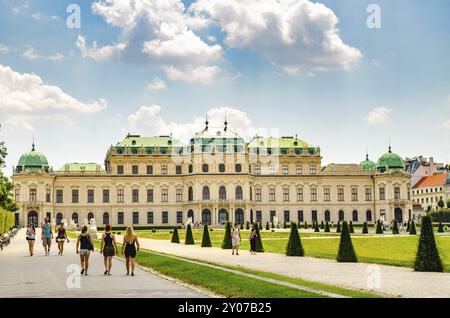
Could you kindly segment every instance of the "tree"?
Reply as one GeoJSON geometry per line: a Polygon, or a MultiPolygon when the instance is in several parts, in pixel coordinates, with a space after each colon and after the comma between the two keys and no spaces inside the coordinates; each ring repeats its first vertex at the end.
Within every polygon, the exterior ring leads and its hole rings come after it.
{"type": "Polygon", "coordinates": [[[409,231],[410,236],[411,235],[416,235],[417,233],[415,223],[412,219],[409,231]]]}
{"type": "Polygon", "coordinates": [[[179,235],[178,230],[178,228],[176,227],[174,227],[173,231],[172,240],[171,238],[171,243],[180,243],[179,235]]]}
{"type": "MultiPolygon", "coordinates": [[[[10,181],[8,177],[4,176],[1,169],[5,167],[5,162],[7,154],[7,149],[4,141],[0,141],[0,207],[7,211],[14,212],[18,210],[18,206],[13,197],[12,193],[14,186],[10,181]]],[[[1,129],[1,124],[0,127],[1,129]]]]}
{"type": "Polygon", "coordinates": [[[444,233],[444,229],[442,223],[443,222],[439,222],[438,229],[438,233],[444,233]]]}
{"type": "Polygon", "coordinates": [[[326,221],[325,226],[324,232],[330,232],[330,226],[328,221],[326,221]]]}
{"type": "Polygon", "coordinates": [[[380,220],[377,221],[376,230],[376,234],[382,234],[384,233],[382,225],[380,220]]]}
{"type": "Polygon", "coordinates": [[[336,229],[336,233],[341,233],[341,225],[340,221],[338,221],[336,229]]]}
{"type": "Polygon", "coordinates": [[[201,247],[212,247],[212,246],[209,233],[208,226],[206,223],[204,226],[202,241],[201,247]]]}
{"type": "Polygon", "coordinates": [[[256,242],[256,252],[264,252],[264,250],[261,237],[259,228],[256,222],[253,226],[254,229],[256,229],[256,235],[257,233],[256,242]]]}
{"type": "Polygon", "coordinates": [[[397,221],[394,218],[393,223],[393,227],[392,232],[395,236],[395,234],[399,234],[399,230],[397,221]]]}
{"type": "Polygon", "coordinates": [[[420,236],[418,250],[416,256],[414,267],[414,271],[427,272],[443,272],[443,267],[435,241],[431,219],[429,216],[424,216],[422,219],[422,223],[420,236]]]}
{"type": "Polygon", "coordinates": [[[367,234],[369,233],[368,229],[368,225],[367,222],[364,222],[363,225],[362,234],[367,234]]]}
{"type": "Polygon", "coordinates": [[[266,228],[264,229],[269,230],[270,230],[269,222],[266,222],[266,228]]]}
{"type": "Polygon", "coordinates": [[[193,236],[191,225],[192,224],[188,224],[187,226],[185,242],[185,245],[194,245],[195,243],[193,236]]]}
{"type": "Polygon", "coordinates": [[[340,262],[357,262],[357,257],[352,244],[350,233],[348,226],[346,221],[343,221],[342,226],[342,230],[340,238],[339,251],[338,250],[337,261],[340,262]]]}
{"type": "Polygon", "coordinates": [[[286,249],[286,255],[289,256],[304,256],[304,251],[302,246],[299,232],[297,227],[297,223],[293,222],[291,222],[291,229],[288,243],[286,249]]]}
{"type": "Polygon", "coordinates": [[[315,222],[314,225],[314,232],[320,232],[319,226],[318,222],[315,222]]]}
{"type": "Polygon", "coordinates": [[[349,226],[349,231],[350,233],[354,233],[354,229],[352,221],[350,221],[349,226]]]}
{"type": "Polygon", "coordinates": [[[225,249],[232,249],[232,245],[231,230],[231,222],[227,221],[226,223],[225,230],[224,238],[222,244],[222,248],[225,249]]]}
{"type": "Polygon", "coordinates": [[[437,204],[437,206],[441,209],[443,209],[445,206],[445,204],[442,198],[441,197],[437,204]]]}

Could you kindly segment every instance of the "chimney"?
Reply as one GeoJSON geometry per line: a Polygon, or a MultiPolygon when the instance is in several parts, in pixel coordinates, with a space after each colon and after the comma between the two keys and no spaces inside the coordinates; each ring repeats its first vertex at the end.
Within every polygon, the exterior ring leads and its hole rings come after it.
{"type": "Polygon", "coordinates": [[[429,157],[429,162],[430,166],[433,165],[434,165],[434,158],[433,157],[429,157]]]}

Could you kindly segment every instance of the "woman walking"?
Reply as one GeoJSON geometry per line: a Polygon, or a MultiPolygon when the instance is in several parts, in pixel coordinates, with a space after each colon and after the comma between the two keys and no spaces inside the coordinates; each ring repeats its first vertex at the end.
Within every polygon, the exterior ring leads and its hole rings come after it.
{"type": "Polygon", "coordinates": [[[105,232],[102,236],[101,244],[100,253],[103,253],[105,270],[104,275],[111,275],[112,259],[115,254],[118,254],[118,251],[115,239],[115,237],[111,232],[111,227],[108,223],[105,227],[105,232]]]}
{"type": "Polygon", "coordinates": [[[80,260],[82,269],[81,271],[81,275],[85,275],[86,277],[88,274],[89,262],[90,251],[94,250],[93,249],[93,244],[91,240],[91,238],[87,231],[87,226],[83,226],[82,231],[81,229],[81,234],[78,236],[76,246],[76,253],[81,255],[80,256],[80,260]]]}
{"type": "Polygon", "coordinates": [[[123,239],[122,250],[122,254],[124,254],[126,259],[126,264],[127,274],[125,275],[129,275],[130,269],[130,262],[131,264],[131,276],[134,276],[135,262],[136,252],[139,251],[140,246],[139,243],[138,239],[134,232],[132,227],[130,226],[126,228],[126,233],[123,239]]]}
{"type": "Polygon", "coordinates": [[[232,255],[234,255],[236,250],[236,255],[239,255],[239,247],[241,238],[240,233],[239,224],[237,223],[235,223],[231,233],[232,241],[232,255]]]}
{"type": "Polygon", "coordinates": [[[57,230],[57,235],[56,240],[58,244],[58,251],[59,249],[58,255],[59,255],[63,256],[64,246],[65,241],[69,242],[66,231],[64,227],[64,223],[61,223],[59,228],[57,230]]]}
{"type": "Polygon", "coordinates": [[[254,227],[251,231],[249,239],[250,239],[250,249],[251,255],[255,255],[256,253],[256,241],[257,235],[256,230],[254,227]]]}
{"type": "Polygon", "coordinates": [[[34,247],[36,231],[34,226],[33,224],[29,224],[26,233],[26,239],[28,242],[28,244],[30,256],[33,256],[34,251],[34,247]]]}

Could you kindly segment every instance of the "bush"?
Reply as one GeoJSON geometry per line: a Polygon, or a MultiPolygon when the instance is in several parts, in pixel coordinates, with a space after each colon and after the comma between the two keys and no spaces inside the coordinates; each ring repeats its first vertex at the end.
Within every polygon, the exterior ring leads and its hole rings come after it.
{"type": "Polygon", "coordinates": [[[431,216],[432,222],[446,222],[444,223],[450,222],[450,208],[446,209],[442,209],[438,211],[434,211],[429,214],[431,216]]]}
{"type": "Polygon", "coordinates": [[[208,225],[205,224],[204,227],[202,240],[201,247],[212,247],[212,246],[208,229],[208,225]]]}
{"type": "Polygon", "coordinates": [[[243,230],[244,228],[243,223],[241,223],[240,226],[240,230],[243,230]]]}
{"type": "Polygon", "coordinates": [[[284,222],[283,225],[283,229],[287,229],[287,222],[284,222]]]}
{"type": "Polygon", "coordinates": [[[259,230],[263,230],[262,223],[260,222],[258,222],[259,226],[259,230]]]}
{"type": "Polygon", "coordinates": [[[270,230],[269,222],[266,222],[266,228],[264,229],[269,230],[270,230]]]}
{"type": "Polygon", "coordinates": [[[350,221],[349,224],[349,231],[350,233],[354,233],[354,229],[352,221],[350,221]]]}
{"type": "Polygon", "coordinates": [[[246,230],[249,230],[250,228],[249,221],[247,221],[246,224],[246,230]]]}
{"type": "Polygon", "coordinates": [[[300,237],[296,222],[291,222],[291,229],[289,238],[286,250],[286,255],[289,256],[304,256],[304,251],[302,246],[300,237]]]}
{"type": "Polygon", "coordinates": [[[187,225],[187,226],[185,242],[185,245],[194,245],[195,243],[193,236],[192,229],[190,224],[187,225]]]}
{"type": "Polygon", "coordinates": [[[420,236],[418,249],[415,261],[414,268],[415,271],[426,272],[443,272],[443,267],[437,248],[435,241],[432,224],[430,216],[424,216],[422,219],[422,223],[420,236]]]}
{"type": "Polygon", "coordinates": [[[330,226],[328,221],[327,220],[325,224],[325,228],[324,232],[330,232],[330,226]]]}
{"type": "Polygon", "coordinates": [[[173,231],[172,240],[171,238],[171,243],[180,243],[179,235],[177,227],[174,227],[173,231]]]}
{"type": "Polygon", "coordinates": [[[156,233],[156,229],[152,229],[152,233],[156,233]]]}
{"type": "Polygon", "coordinates": [[[417,233],[415,223],[412,219],[410,226],[409,233],[411,235],[416,235],[417,233]]]}
{"type": "Polygon", "coordinates": [[[364,222],[363,225],[362,234],[367,234],[369,233],[368,229],[368,225],[367,222],[364,222]]]}
{"type": "Polygon", "coordinates": [[[13,212],[7,211],[1,208],[0,209],[0,233],[2,234],[8,232],[11,228],[15,226],[15,216],[13,212]]]}
{"type": "Polygon", "coordinates": [[[377,221],[376,230],[376,234],[381,234],[385,233],[383,231],[382,225],[380,220],[377,221]]]}
{"type": "Polygon", "coordinates": [[[338,262],[357,262],[357,257],[352,244],[350,233],[348,226],[346,221],[343,221],[342,226],[342,230],[340,238],[339,250],[338,253],[337,258],[336,258],[338,262]]]}
{"type": "Polygon", "coordinates": [[[232,245],[231,228],[231,222],[228,221],[226,224],[225,229],[224,240],[223,238],[222,247],[224,249],[232,249],[232,245]]]}
{"type": "Polygon", "coordinates": [[[314,232],[320,232],[319,226],[318,222],[315,222],[314,228],[314,232]]]}
{"type": "Polygon", "coordinates": [[[393,227],[392,232],[395,236],[395,234],[399,234],[399,231],[398,224],[396,220],[393,220],[393,227]]]}
{"type": "Polygon", "coordinates": [[[411,222],[412,221],[408,220],[407,225],[407,227],[406,231],[409,232],[410,230],[411,222]]]}
{"type": "Polygon", "coordinates": [[[253,226],[254,229],[256,229],[256,235],[257,233],[256,242],[256,252],[264,252],[264,250],[260,233],[260,231],[259,227],[257,223],[256,222],[253,226]]]}
{"type": "Polygon", "coordinates": [[[210,230],[212,233],[214,229],[212,228],[210,230]]]}
{"type": "Polygon", "coordinates": [[[271,227],[272,229],[275,228],[273,220],[271,223],[271,227]]]}
{"type": "Polygon", "coordinates": [[[324,229],[325,227],[323,220],[322,222],[321,220],[320,229],[324,229]]]}
{"type": "Polygon", "coordinates": [[[340,221],[338,221],[336,229],[336,233],[341,233],[341,225],[340,221]]]}
{"type": "Polygon", "coordinates": [[[444,229],[442,223],[443,222],[439,222],[438,229],[438,233],[444,233],[444,229]]]}

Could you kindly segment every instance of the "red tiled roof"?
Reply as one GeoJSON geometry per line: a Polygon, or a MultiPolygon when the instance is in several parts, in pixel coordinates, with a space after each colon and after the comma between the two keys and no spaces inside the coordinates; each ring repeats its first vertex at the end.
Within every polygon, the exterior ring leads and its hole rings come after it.
{"type": "Polygon", "coordinates": [[[432,176],[424,177],[412,188],[416,189],[419,188],[423,188],[427,187],[434,186],[444,185],[446,180],[447,174],[438,174],[432,176]]]}

